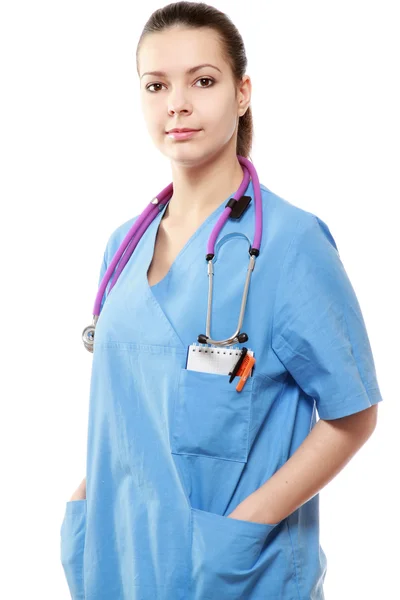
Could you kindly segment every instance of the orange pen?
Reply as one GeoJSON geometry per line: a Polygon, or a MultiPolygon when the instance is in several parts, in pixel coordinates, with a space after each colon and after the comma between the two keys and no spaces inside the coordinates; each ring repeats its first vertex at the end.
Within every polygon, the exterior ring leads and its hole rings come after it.
{"type": "Polygon", "coordinates": [[[239,392],[242,390],[248,378],[255,363],[255,358],[247,354],[244,359],[240,369],[239,370],[238,374],[240,374],[240,379],[235,389],[239,392]]]}

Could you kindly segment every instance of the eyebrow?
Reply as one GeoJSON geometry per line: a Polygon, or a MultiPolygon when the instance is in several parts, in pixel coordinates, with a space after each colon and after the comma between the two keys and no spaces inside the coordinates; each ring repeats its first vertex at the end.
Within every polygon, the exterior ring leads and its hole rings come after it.
{"type": "MultiPolygon", "coordinates": [[[[209,63],[203,63],[205,64],[198,65],[187,70],[185,74],[192,74],[196,71],[204,67],[211,67],[218,70],[218,71],[222,73],[222,71],[217,67],[209,63]]],[[[146,72],[140,77],[142,78],[146,75],[160,76],[162,77],[167,75],[165,72],[161,71],[154,71],[150,72],[146,72]]]]}

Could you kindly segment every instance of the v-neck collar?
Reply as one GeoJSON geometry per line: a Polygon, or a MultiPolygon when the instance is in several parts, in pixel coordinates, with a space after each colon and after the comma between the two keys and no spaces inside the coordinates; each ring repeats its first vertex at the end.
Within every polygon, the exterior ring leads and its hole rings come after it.
{"type": "MultiPolygon", "coordinates": [[[[144,288],[149,300],[154,303],[159,313],[172,329],[183,348],[186,348],[182,341],[173,327],[159,303],[148,281],[147,272],[154,255],[156,238],[160,224],[166,210],[168,203],[164,207],[154,219],[142,237],[147,237],[148,251],[147,257],[143,264],[142,272],[142,276],[144,288]]],[[[183,256],[196,239],[210,223],[216,221],[225,208],[227,202],[232,196],[232,194],[225,198],[220,204],[199,226],[176,256],[167,273],[156,285],[164,283],[166,279],[170,277],[172,271],[176,269],[183,256]]],[[[250,186],[252,186],[252,180],[250,179],[247,187],[243,194],[253,196],[253,192],[249,192],[250,186]]],[[[206,244],[204,247],[204,258],[206,254],[206,244]]]]}
{"type": "MultiPolygon", "coordinates": [[[[233,195],[229,195],[226,199],[224,199],[218,207],[203,221],[178,253],[171,265],[166,275],[157,284],[163,282],[168,277],[175,266],[181,260],[182,256],[207,225],[212,221],[220,216],[225,208],[226,204],[233,195]]],[[[155,245],[158,232],[161,222],[168,205],[167,203],[164,207],[154,219],[151,223],[147,231],[144,235],[149,235],[148,243],[151,250],[148,254],[149,258],[144,270],[144,276],[147,286],[150,291],[153,286],[149,285],[147,276],[147,272],[154,255],[155,245]]],[[[248,185],[243,195],[247,195],[251,184],[251,179],[248,185]]],[[[206,245],[204,251],[204,257],[206,253],[206,245]]]]}

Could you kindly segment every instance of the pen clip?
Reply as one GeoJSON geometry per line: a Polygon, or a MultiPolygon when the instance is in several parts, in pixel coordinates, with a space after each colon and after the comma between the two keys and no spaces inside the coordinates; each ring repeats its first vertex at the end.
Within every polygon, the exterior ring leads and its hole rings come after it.
{"type": "Polygon", "coordinates": [[[246,346],[241,349],[241,353],[233,369],[229,374],[230,376],[229,383],[231,383],[236,375],[247,353],[248,349],[246,346]]]}

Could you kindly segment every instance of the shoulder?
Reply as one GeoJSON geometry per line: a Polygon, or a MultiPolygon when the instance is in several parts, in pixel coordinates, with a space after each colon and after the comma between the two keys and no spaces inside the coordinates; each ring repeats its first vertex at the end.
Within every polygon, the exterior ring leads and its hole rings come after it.
{"type": "Polygon", "coordinates": [[[112,230],[107,241],[105,255],[109,258],[115,255],[122,242],[134,224],[137,219],[140,215],[135,215],[135,216],[124,222],[112,230]]]}
{"type": "Polygon", "coordinates": [[[282,250],[288,250],[288,248],[304,242],[316,240],[325,240],[337,250],[337,245],[328,224],[317,215],[298,206],[268,189],[265,185],[261,184],[263,207],[263,228],[268,232],[270,236],[275,236],[278,244],[282,250]]]}

